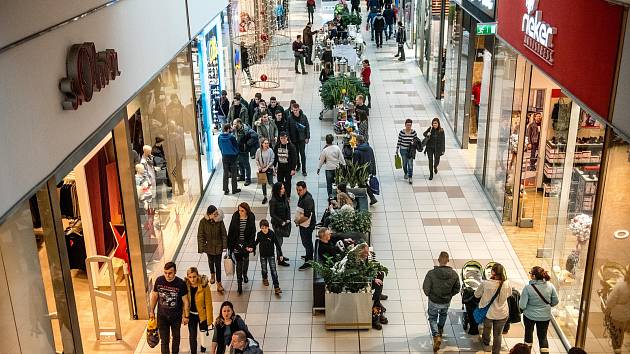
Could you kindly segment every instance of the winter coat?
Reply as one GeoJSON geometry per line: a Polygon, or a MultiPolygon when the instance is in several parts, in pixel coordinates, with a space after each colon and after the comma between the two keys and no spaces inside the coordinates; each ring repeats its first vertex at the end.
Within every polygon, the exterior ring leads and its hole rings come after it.
{"type": "Polygon", "coordinates": [[[290,206],[288,201],[286,197],[278,197],[278,195],[273,195],[269,203],[269,211],[272,227],[273,225],[274,230],[281,227],[282,223],[288,221],[290,226],[291,215],[290,206]]]}
{"type": "Polygon", "coordinates": [[[286,173],[296,169],[298,156],[297,155],[297,151],[294,145],[290,141],[285,145],[278,143],[274,149],[274,153],[276,157],[274,163],[274,167],[277,172],[284,172],[286,173]]]}
{"type": "Polygon", "coordinates": [[[436,266],[426,274],[423,284],[423,291],[430,301],[436,304],[446,304],[450,303],[452,297],[459,293],[461,286],[459,279],[459,275],[450,267],[446,266],[436,266]]]}
{"type": "Polygon", "coordinates": [[[274,147],[277,140],[278,134],[278,129],[276,125],[273,120],[274,119],[269,119],[268,124],[264,124],[259,120],[255,121],[254,125],[256,128],[257,133],[259,137],[260,144],[262,144],[262,140],[265,138],[269,140],[271,149],[274,147]]]}
{"type": "Polygon", "coordinates": [[[519,303],[519,307],[523,310],[523,314],[529,319],[535,321],[546,321],[551,319],[551,307],[556,306],[559,302],[558,294],[552,283],[542,280],[531,280],[528,285],[524,287],[521,296],[519,303]],[[533,287],[534,285],[550,305],[546,304],[533,287]]]}
{"type": "Polygon", "coordinates": [[[407,39],[406,36],[405,27],[403,26],[399,26],[397,31],[396,38],[396,42],[399,44],[403,44],[405,43],[407,39]]]}
{"type": "Polygon", "coordinates": [[[258,246],[259,252],[260,257],[275,257],[275,249],[278,249],[279,252],[278,257],[282,256],[281,250],[281,246],[273,230],[268,230],[268,234],[265,234],[261,231],[258,232],[256,238],[255,245],[258,246]]]}
{"type": "MultiPolygon", "coordinates": [[[[502,284],[498,295],[489,308],[486,317],[491,320],[500,320],[508,318],[509,314],[509,307],[507,303],[507,298],[512,294],[512,288],[506,279],[502,284]]],[[[497,290],[501,282],[497,280],[485,280],[480,285],[475,292],[475,297],[480,298],[479,305],[480,308],[487,306],[497,290]]]]}
{"type": "Polygon", "coordinates": [[[198,277],[198,284],[194,299],[191,299],[191,285],[188,279],[185,280],[188,290],[187,296],[190,305],[191,301],[195,301],[196,309],[199,317],[199,321],[202,322],[206,321],[206,324],[210,323],[214,320],[213,313],[213,308],[211,290],[206,275],[201,275],[203,276],[198,277]]]}
{"type": "Polygon", "coordinates": [[[233,123],[234,119],[240,118],[243,123],[247,123],[249,117],[247,108],[241,104],[239,105],[233,105],[229,108],[228,115],[229,123],[233,123]]]}
{"type": "Polygon", "coordinates": [[[312,32],[311,27],[308,26],[303,29],[303,43],[310,46],[313,45],[313,35],[319,32],[317,31],[313,31],[312,32]]]}
{"type": "Polygon", "coordinates": [[[227,117],[229,112],[230,104],[229,99],[221,100],[221,98],[218,98],[215,102],[215,109],[218,113],[219,116],[223,116],[227,117]]]}
{"type": "Polygon", "coordinates": [[[254,247],[255,241],[256,229],[255,216],[252,212],[248,216],[246,226],[244,232],[244,241],[241,245],[239,241],[240,216],[237,210],[232,216],[227,237],[227,244],[230,251],[234,253],[246,253],[245,247],[254,247]]]}
{"type": "Polygon", "coordinates": [[[372,24],[373,27],[375,31],[380,32],[384,30],[385,26],[386,23],[384,18],[381,14],[377,14],[374,18],[372,24]]]}
{"type": "Polygon", "coordinates": [[[253,119],[254,115],[256,112],[259,106],[259,105],[253,98],[249,103],[247,107],[248,113],[248,121],[246,121],[250,126],[253,119]]]}
{"type": "Polygon", "coordinates": [[[215,322],[215,326],[213,335],[212,342],[217,343],[217,349],[216,354],[224,354],[226,346],[230,345],[231,341],[231,337],[233,333],[240,330],[245,332],[247,337],[253,339],[253,335],[252,335],[244,321],[239,315],[235,315],[235,317],[230,325],[230,331],[226,331],[226,326],[215,322]]]}
{"type": "Polygon", "coordinates": [[[270,116],[270,120],[275,120],[275,113],[278,112],[283,112],[284,114],[284,109],[280,104],[276,103],[275,107],[271,107],[270,103],[267,107],[267,110],[270,116]]]}
{"type": "Polygon", "coordinates": [[[250,66],[248,50],[246,47],[241,47],[241,54],[240,52],[241,60],[241,67],[244,69],[248,68],[250,66]]]}
{"type": "Polygon", "coordinates": [[[246,125],[243,125],[242,129],[235,131],[239,152],[255,153],[255,151],[259,146],[259,141],[258,134],[253,130],[246,125]]]}
{"type": "Polygon", "coordinates": [[[426,151],[431,151],[440,155],[443,155],[445,151],[445,137],[443,128],[437,129],[432,128],[434,127],[429,127],[423,134],[424,137],[428,137],[425,148],[426,151]]]}
{"type": "Polygon", "coordinates": [[[353,163],[357,164],[361,164],[369,163],[369,168],[368,168],[370,175],[376,175],[377,171],[376,170],[376,164],[373,150],[368,143],[363,143],[358,145],[355,150],[353,154],[353,163]]]}
{"type": "Polygon", "coordinates": [[[258,342],[251,338],[247,338],[248,342],[247,347],[242,350],[231,348],[231,350],[230,354],[263,354],[263,351],[261,350],[258,342]]]}
{"type": "Polygon", "coordinates": [[[394,10],[390,8],[391,9],[385,9],[383,12],[383,16],[387,25],[391,25],[395,23],[396,17],[394,10]]]}
{"type": "Polygon", "coordinates": [[[218,139],[218,143],[222,156],[237,156],[239,152],[238,145],[235,136],[230,133],[223,132],[219,135],[218,139]]]}
{"type": "Polygon", "coordinates": [[[283,119],[280,121],[279,121],[274,118],[274,124],[276,125],[278,132],[278,136],[279,138],[279,133],[284,132],[288,133],[288,122],[286,118],[287,117],[283,115],[283,119]]]}
{"type": "Polygon", "coordinates": [[[508,323],[519,323],[522,321],[521,316],[521,311],[519,307],[519,303],[521,295],[517,290],[513,288],[511,296],[508,299],[509,314],[508,323]]]}
{"type": "Polygon", "coordinates": [[[288,134],[290,139],[292,143],[300,142],[304,142],[306,139],[310,139],[310,126],[307,117],[301,111],[300,114],[297,118],[291,112],[288,118],[288,134]]]}
{"type": "Polygon", "coordinates": [[[227,232],[223,218],[223,214],[221,212],[218,220],[216,221],[206,216],[201,219],[199,223],[197,239],[198,239],[198,253],[206,253],[210,255],[221,255],[223,250],[227,248],[227,232]]]}

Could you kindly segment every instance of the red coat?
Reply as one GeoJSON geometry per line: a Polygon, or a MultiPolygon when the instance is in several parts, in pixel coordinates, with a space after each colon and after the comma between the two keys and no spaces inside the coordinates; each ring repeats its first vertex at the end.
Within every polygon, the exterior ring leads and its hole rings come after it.
{"type": "Polygon", "coordinates": [[[365,85],[370,85],[371,68],[369,66],[361,69],[361,75],[362,81],[364,84],[365,85]]]}

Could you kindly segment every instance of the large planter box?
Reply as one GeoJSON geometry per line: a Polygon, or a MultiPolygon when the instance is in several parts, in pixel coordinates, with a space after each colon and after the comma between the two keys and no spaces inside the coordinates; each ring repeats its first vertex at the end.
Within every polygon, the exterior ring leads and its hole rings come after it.
{"type": "Polygon", "coordinates": [[[361,293],[342,293],[338,294],[326,292],[325,297],[325,323],[326,329],[367,329],[371,328],[372,320],[372,296],[371,292],[361,293]]]}

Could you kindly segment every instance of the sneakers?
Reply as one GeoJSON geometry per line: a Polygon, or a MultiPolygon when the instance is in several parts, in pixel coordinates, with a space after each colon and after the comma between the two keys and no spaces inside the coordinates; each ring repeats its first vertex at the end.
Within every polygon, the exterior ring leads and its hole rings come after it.
{"type": "Polygon", "coordinates": [[[432,180],[433,178],[433,174],[431,173],[429,177],[429,180],[432,180]]]}
{"type": "Polygon", "coordinates": [[[399,58],[398,61],[404,61],[407,59],[403,58],[399,58]]]}
{"type": "Polygon", "coordinates": [[[278,264],[278,265],[286,267],[288,267],[291,265],[284,260],[283,261],[279,261],[278,264]]]}
{"type": "Polygon", "coordinates": [[[262,201],[262,204],[266,204],[268,200],[266,196],[265,196],[262,201]]]}
{"type": "Polygon", "coordinates": [[[217,292],[222,293],[224,292],[224,287],[223,287],[221,282],[218,282],[217,285],[217,292]]]}
{"type": "Polygon", "coordinates": [[[413,184],[412,181],[412,177],[410,176],[409,175],[408,182],[411,186],[413,184]]]}
{"type": "Polygon", "coordinates": [[[388,296],[383,294],[380,295],[380,300],[387,300],[388,298],[388,296]]]}
{"type": "Polygon", "coordinates": [[[269,286],[269,282],[268,279],[264,278],[262,281],[264,286],[269,286]]]}
{"type": "Polygon", "coordinates": [[[233,190],[232,194],[236,194],[241,192],[241,189],[235,189],[237,190],[233,190]]]}
{"type": "Polygon", "coordinates": [[[375,199],[371,201],[370,201],[369,205],[373,205],[377,203],[379,201],[375,199]]]}
{"type": "Polygon", "coordinates": [[[228,195],[231,193],[228,191],[224,191],[224,195],[228,195]]]}
{"type": "Polygon", "coordinates": [[[281,288],[277,287],[275,287],[274,290],[275,295],[280,295],[282,292],[281,288]]]}
{"type": "Polygon", "coordinates": [[[216,280],[216,278],[215,273],[211,273],[211,275],[209,281],[210,284],[214,284],[216,280]]]}
{"type": "Polygon", "coordinates": [[[251,181],[245,181],[244,186],[248,186],[251,185],[251,181]]]}
{"type": "Polygon", "coordinates": [[[244,283],[248,283],[249,281],[248,277],[247,275],[243,275],[243,281],[244,283]]]}
{"type": "Polygon", "coordinates": [[[434,173],[437,174],[438,174],[438,170],[436,166],[434,169],[434,173]]]}
{"type": "Polygon", "coordinates": [[[305,71],[304,72],[303,70],[302,75],[306,75],[309,73],[305,71]]]}
{"type": "Polygon", "coordinates": [[[302,174],[305,178],[307,176],[307,172],[305,171],[303,171],[302,174]]]}
{"type": "Polygon", "coordinates": [[[441,336],[434,336],[433,339],[433,351],[436,352],[438,351],[441,345],[441,336]]]}
{"type": "Polygon", "coordinates": [[[304,263],[303,265],[299,267],[299,269],[300,271],[307,270],[313,267],[308,263],[304,263]]]}

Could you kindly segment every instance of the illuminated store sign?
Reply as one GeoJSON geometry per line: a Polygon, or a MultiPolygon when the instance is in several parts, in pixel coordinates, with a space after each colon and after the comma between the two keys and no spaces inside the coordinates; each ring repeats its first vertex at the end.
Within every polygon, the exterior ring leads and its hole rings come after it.
{"type": "Polygon", "coordinates": [[[118,63],[117,52],[111,48],[97,53],[93,42],[86,42],[81,44],[75,44],[71,46],[68,52],[66,63],[67,77],[60,80],[59,85],[59,89],[64,93],[65,97],[62,103],[63,110],[77,110],[80,105],[84,102],[89,102],[92,98],[94,91],[98,92],[103,88],[108,85],[110,80],[113,80],[122,73],[118,70],[118,63]]]}
{"type": "Polygon", "coordinates": [[[538,10],[538,0],[525,0],[527,13],[524,14],[522,20],[522,30],[525,34],[524,41],[524,45],[536,54],[548,64],[553,65],[554,58],[553,41],[553,36],[557,33],[557,29],[542,20],[542,11],[538,10]]]}

